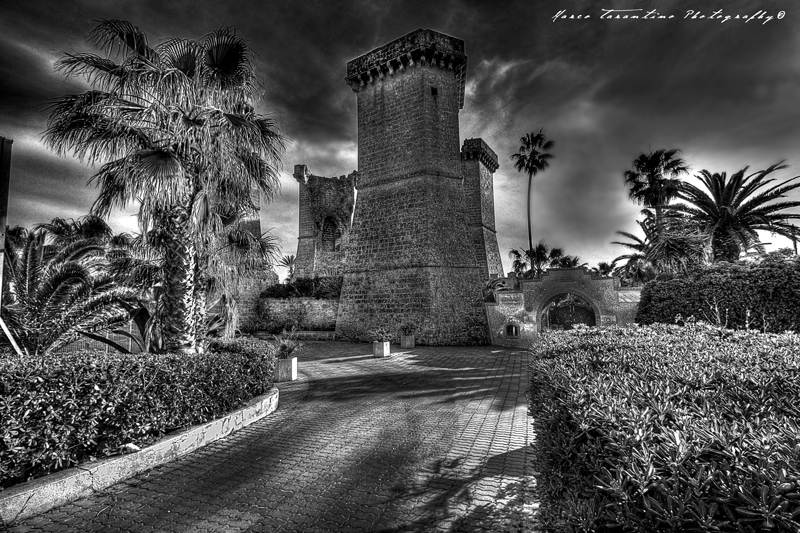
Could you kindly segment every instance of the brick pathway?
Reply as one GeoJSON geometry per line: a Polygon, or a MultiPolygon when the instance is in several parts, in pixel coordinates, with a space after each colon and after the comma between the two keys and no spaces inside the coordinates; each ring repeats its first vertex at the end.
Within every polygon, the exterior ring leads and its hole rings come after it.
{"type": "Polygon", "coordinates": [[[531,446],[532,431],[526,405],[527,353],[494,347],[424,347],[398,353],[387,359],[372,359],[369,345],[334,342],[309,342],[299,358],[300,380],[281,385],[280,407],[275,413],[224,440],[208,446],[183,459],[155,469],[91,497],[53,510],[9,529],[13,532],[51,531],[110,532],[274,532],[532,531],[534,509],[531,446]]]}

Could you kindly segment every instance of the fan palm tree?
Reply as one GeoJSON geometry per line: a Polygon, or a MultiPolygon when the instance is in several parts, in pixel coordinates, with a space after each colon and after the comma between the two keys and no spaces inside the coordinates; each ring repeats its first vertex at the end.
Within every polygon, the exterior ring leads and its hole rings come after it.
{"type": "Polygon", "coordinates": [[[642,153],[633,161],[632,168],[624,172],[624,180],[628,190],[629,198],[636,203],[655,210],[655,231],[659,232],[663,222],[663,210],[677,194],[681,182],[679,178],[682,174],[688,174],[688,168],[683,159],[676,156],[680,151],[676,149],[667,150],[661,149],[646,153],[642,153]]]}
{"type": "Polygon", "coordinates": [[[279,260],[278,265],[287,269],[288,271],[286,281],[289,282],[293,278],[296,259],[295,255],[285,255],[279,260]]]}
{"type": "Polygon", "coordinates": [[[62,247],[77,241],[86,239],[96,242],[110,242],[114,235],[113,231],[104,219],[96,215],[89,214],[76,220],[72,219],[54,218],[49,222],[35,225],[34,230],[43,230],[52,244],[57,247],[62,247]]]}
{"type": "Polygon", "coordinates": [[[642,210],[645,217],[644,221],[636,221],[645,237],[640,237],[628,232],[620,231],[616,233],[630,239],[630,242],[616,241],[610,243],[624,246],[633,252],[616,257],[613,262],[624,261],[636,263],[642,262],[650,264],[658,272],[684,273],[694,266],[704,263],[706,258],[707,238],[692,225],[683,220],[672,209],[665,213],[665,221],[659,234],[653,213],[648,210],[642,210]]]}
{"type": "Polygon", "coordinates": [[[546,244],[544,240],[540,240],[535,247],[525,250],[512,249],[509,253],[509,257],[513,260],[512,265],[513,270],[518,276],[525,277],[540,277],[548,267],[557,266],[561,258],[565,256],[563,248],[552,248],[546,244]]]}
{"type": "Polygon", "coordinates": [[[774,172],[788,167],[781,161],[765,169],[747,174],[747,166],[729,177],[724,173],[712,173],[704,169],[697,177],[706,189],[706,191],[690,183],[681,184],[678,196],[682,203],[675,204],[674,209],[696,224],[711,241],[711,248],[714,261],[735,261],[741,253],[761,244],[756,230],[764,230],[790,238],[796,237],[797,231],[790,221],[800,219],[800,214],[786,211],[800,207],[800,200],[779,200],[800,187],[800,175],[778,182],[770,176],[774,172]]]}
{"type": "Polygon", "coordinates": [[[554,147],[554,141],[547,139],[541,128],[538,133],[533,132],[525,134],[520,140],[521,144],[519,151],[511,156],[514,161],[514,166],[517,171],[527,173],[529,178],[528,182],[527,197],[527,212],[529,251],[534,248],[532,239],[531,218],[531,198],[532,180],[534,176],[548,168],[549,162],[554,156],[548,152],[554,147]]]}
{"type": "Polygon", "coordinates": [[[103,165],[91,180],[101,189],[92,212],[104,218],[115,208],[139,201],[139,219],[142,235],[156,235],[165,254],[164,305],[164,338],[168,350],[187,353],[196,351],[208,286],[209,254],[217,247],[223,226],[237,219],[255,216],[257,209],[251,190],[272,198],[279,184],[278,171],[284,141],[273,120],[254,111],[258,89],[251,53],[245,41],[226,27],[197,40],[173,38],[151,48],[145,34],[137,27],[123,20],[102,20],[88,37],[104,54],[66,53],[57,63],[57,69],[69,76],[84,76],[93,89],[82,94],[62,96],[53,102],[44,139],[59,154],[71,151],[82,160],[103,165]]]}
{"type": "Polygon", "coordinates": [[[49,353],[73,341],[81,334],[91,334],[130,320],[125,306],[136,301],[135,291],[117,285],[108,273],[96,267],[95,260],[104,254],[104,248],[90,240],[77,240],[59,249],[45,244],[45,232],[29,232],[23,246],[17,250],[12,242],[8,251],[6,287],[4,294],[3,318],[25,352],[30,355],[49,353]]]}

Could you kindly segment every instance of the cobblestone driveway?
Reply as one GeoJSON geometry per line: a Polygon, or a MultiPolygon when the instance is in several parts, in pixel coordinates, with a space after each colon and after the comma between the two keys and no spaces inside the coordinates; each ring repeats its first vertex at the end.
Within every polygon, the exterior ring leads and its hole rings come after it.
{"type": "Polygon", "coordinates": [[[530,422],[526,405],[527,353],[494,347],[424,347],[398,353],[387,359],[372,359],[369,345],[334,342],[309,342],[299,358],[300,380],[282,385],[279,411],[228,438],[208,446],[183,459],[155,469],[94,496],[54,510],[13,527],[10,531],[185,532],[330,532],[353,531],[386,532],[419,531],[531,531],[534,511],[530,422]]]}

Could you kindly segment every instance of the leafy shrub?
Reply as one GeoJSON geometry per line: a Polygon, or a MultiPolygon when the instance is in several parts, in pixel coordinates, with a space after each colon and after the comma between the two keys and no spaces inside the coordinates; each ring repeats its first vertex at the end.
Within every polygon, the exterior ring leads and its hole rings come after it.
{"type": "Polygon", "coordinates": [[[314,278],[305,278],[297,279],[287,284],[278,284],[267,287],[261,294],[261,298],[269,298],[284,299],[300,297],[308,297],[320,299],[339,299],[343,282],[343,276],[321,276],[314,278]]]}
{"type": "Polygon", "coordinates": [[[258,308],[259,328],[264,331],[274,334],[279,334],[286,330],[304,329],[306,326],[306,318],[309,309],[305,301],[298,299],[294,299],[277,312],[270,309],[269,302],[265,300],[259,300],[258,308]]]}
{"type": "Polygon", "coordinates": [[[684,276],[661,279],[649,282],[643,289],[636,319],[637,323],[648,324],[659,322],[674,323],[677,315],[709,321],[739,329],[753,328],[768,332],[800,331],[800,262],[796,259],[787,260],[781,256],[754,263],[719,263],[684,276]]]}
{"type": "Polygon", "coordinates": [[[793,334],[774,335],[722,329],[694,323],[686,327],[671,325],[580,330],[545,334],[534,345],[536,355],[531,364],[530,410],[536,424],[540,465],[538,486],[542,495],[541,519],[547,531],[635,531],[639,532],[682,531],[754,532],[759,531],[798,531],[800,511],[800,405],[796,402],[800,391],[800,336],[793,334]]]}
{"type": "Polygon", "coordinates": [[[32,358],[8,356],[0,360],[0,488],[66,468],[93,458],[119,453],[122,446],[131,443],[142,446],[153,442],[171,430],[211,420],[241,406],[254,397],[264,393],[271,387],[275,361],[274,348],[267,342],[255,340],[212,341],[208,353],[192,356],[169,354],[129,354],[88,351],[32,358]]]}

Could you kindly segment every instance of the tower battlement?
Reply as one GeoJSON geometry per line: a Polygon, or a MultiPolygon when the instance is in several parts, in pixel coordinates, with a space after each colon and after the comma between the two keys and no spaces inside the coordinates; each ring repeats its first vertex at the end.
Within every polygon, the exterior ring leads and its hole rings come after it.
{"type": "Polygon", "coordinates": [[[458,99],[459,109],[463,108],[464,101],[467,58],[464,51],[464,41],[429,29],[421,28],[348,62],[345,80],[354,92],[358,92],[365,87],[410,68],[421,66],[429,66],[451,71],[459,82],[459,92],[458,99]]]}
{"type": "Polygon", "coordinates": [[[491,172],[495,172],[499,167],[498,158],[495,152],[480,138],[472,138],[464,141],[461,151],[461,155],[462,161],[477,160],[484,164],[491,172]]]}

